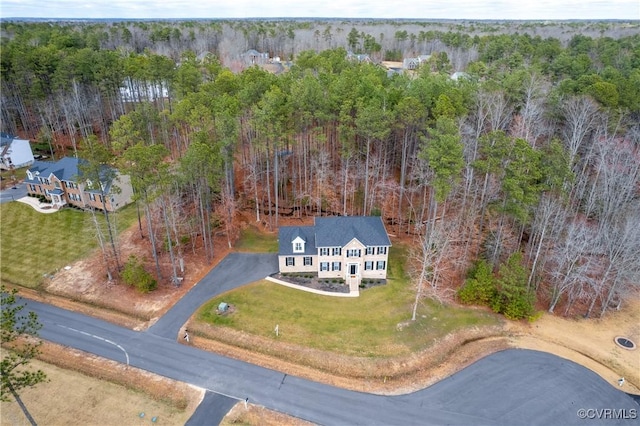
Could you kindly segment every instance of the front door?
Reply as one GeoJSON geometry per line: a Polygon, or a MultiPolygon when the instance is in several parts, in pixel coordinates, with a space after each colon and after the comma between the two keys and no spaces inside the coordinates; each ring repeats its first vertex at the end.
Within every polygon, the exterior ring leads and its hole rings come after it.
{"type": "Polygon", "coordinates": [[[354,264],[356,263],[352,264],[349,264],[349,273],[353,279],[354,278],[355,278],[358,272],[358,264],[354,264]]]}
{"type": "Polygon", "coordinates": [[[52,204],[56,206],[61,206],[65,204],[61,196],[57,194],[51,194],[52,200],[52,204]]]}
{"type": "Polygon", "coordinates": [[[351,292],[357,292],[360,283],[360,279],[358,273],[358,263],[351,263],[347,264],[347,268],[346,272],[347,272],[346,282],[349,286],[351,292]]]}

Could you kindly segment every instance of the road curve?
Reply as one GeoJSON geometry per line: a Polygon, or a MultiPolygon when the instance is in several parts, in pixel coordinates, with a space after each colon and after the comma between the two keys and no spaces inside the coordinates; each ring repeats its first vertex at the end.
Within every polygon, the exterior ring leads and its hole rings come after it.
{"type": "Polygon", "coordinates": [[[424,390],[400,396],[382,396],[350,391],[306,380],[180,344],[173,338],[168,338],[149,332],[137,332],[108,323],[101,320],[34,301],[28,301],[27,308],[37,313],[43,326],[39,334],[44,339],[121,362],[164,376],[198,386],[215,393],[239,400],[247,398],[251,402],[319,424],[329,425],[496,424],[588,424],[607,416],[606,424],[631,424],[629,418],[638,415],[639,405],[633,398],[615,388],[586,368],[550,354],[527,350],[506,350],[484,358],[456,374],[424,390]],[[580,415],[590,416],[585,421],[580,415]]]}

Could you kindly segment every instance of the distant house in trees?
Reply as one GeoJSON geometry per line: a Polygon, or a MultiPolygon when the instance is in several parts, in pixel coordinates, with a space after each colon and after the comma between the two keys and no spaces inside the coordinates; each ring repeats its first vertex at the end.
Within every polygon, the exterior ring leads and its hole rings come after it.
{"type": "Polygon", "coordinates": [[[366,63],[371,63],[373,62],[369,55],[367,54],[356,54],[348,50],[346,58],[349,60],[357,62],[366,63]]]}
{"type": "Polygon", "coordinates": [[[270,73],[277,75],[285,72],[290,68],[291,64],[290,62],[283,62],[279,56],[271,58],[268,53],[262,53],[252,49],[242,54],[242,67],[248,67],[257,66],[270,73]]]}
{"type": "Polygon", "coordinates": [[[420,64],[417,58],[404,58],[403,63],[403,69],[410,70],[416,70],[419,66],[420,64]]]}
{"type": "Polygon", "coordinates": [[[254,49],[250,49],[242,55],[242,56],[247,66],[258,65],[263,65],[269,63],[269,53],[261,53],[254,49]]]}
{"type": "Polygon", "coordinates": [[[29,141],[27,140],[20,139],[15,136],[4,133],[0,133],[0,169],[9,170],[13,168],[19,168],[28,166],[34,163],[34,158],[29,141]]]}
{"type": "Polygon", "coordinates": [[[68,205],[84,208],[91,207],[102,210],[114,211],[131,202],[133,193],[129,177],[105,166],[101,182],[92,182],[83,178],[79,166],[83,160],[70,157],[64,157],[56,162],[36,161],[27,171],[26,183],[28,195],[35,196],[43,196],[50,201],[54,208],[58,208],[68,205]]]}
{"type": "Polygon", "coordinates": [[[403,58],[403,69],[408,70],[415,70],[419,68],[421,64],[427,61],[431,58],[431,55],[421,55],[417,57],[407,58],[403,58]]]}
{"type": "Polygon", "coordinates": [[[313,226],[302,226],[280,227],[279,232],[279,273],[317,273],[318,278],[343,278],[352,291],[356,291],[362,279],[386,279],[388,266],[388,253],[391,243],[381,218],[372,216],[346,217],[316,217],[313,226]]]}

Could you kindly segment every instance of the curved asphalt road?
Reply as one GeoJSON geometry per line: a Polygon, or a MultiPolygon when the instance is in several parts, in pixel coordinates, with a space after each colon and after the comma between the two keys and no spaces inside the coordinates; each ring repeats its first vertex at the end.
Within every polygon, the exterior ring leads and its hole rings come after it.
{"type": "Polygon", "coordinates": [[[32,301],[27,306],[36,312],[44,326],[40,332],[42,338],[79,349],[201,387],[210,391],[188,424],[216,424],[234,399],[248,401],[316,423],[329,425],[496,424],[636,424],[640,408],[634,399],[609,384],[588,369],[553,355],[529,350],[507,350],[487,357],[456,374],[424,390],[401,396],[381,396],[344,390],[295,377],[179,344],[176,340],[177,331],[194,309],[216,294],[238,285],[240,274],[252,282],[253,275],[274,267],[274,255],[233,255],[222,262],[178,304],[148,331],[136,332],[90,317],[32,301]],[[583,408],[590,418],[581,419],[577,413],[583,408]]]}

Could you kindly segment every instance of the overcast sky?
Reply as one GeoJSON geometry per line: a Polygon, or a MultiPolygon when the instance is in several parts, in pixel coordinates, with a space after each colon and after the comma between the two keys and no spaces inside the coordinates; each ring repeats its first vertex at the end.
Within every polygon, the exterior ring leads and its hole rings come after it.
{"type": "Polygon", "coordinates": [[[131,18],[135,19],[150,18],[262,18],[285,17],[387,18],[428,19],[515,19],[519,20],[576,19],[640,19],[640,0],[418,0],[320,0],[157,0],[0,0],[0,18],[21,17],[48,18],[131,18]]]}

